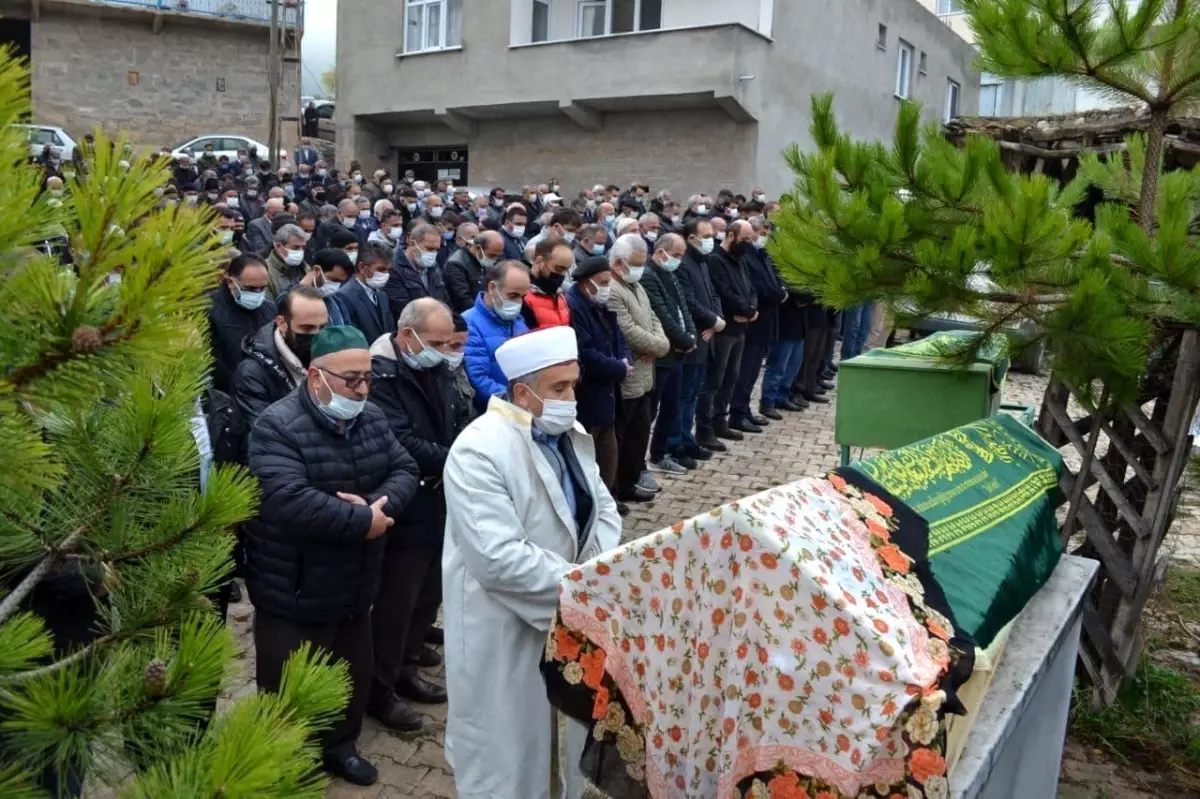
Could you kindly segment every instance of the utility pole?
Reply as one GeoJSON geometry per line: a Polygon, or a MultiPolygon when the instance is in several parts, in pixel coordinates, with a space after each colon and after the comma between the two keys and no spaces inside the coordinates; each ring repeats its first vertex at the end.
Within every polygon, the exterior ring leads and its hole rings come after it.
{"type": "Polygon", "coordinates": [[[280,58],[279,9],[279,0],[271,0],[270,37],[268,56],[269,105],[268,121],[269,127],[268,160],[275,168],[279,168],[279,95],[282,73],[280,58]]]}

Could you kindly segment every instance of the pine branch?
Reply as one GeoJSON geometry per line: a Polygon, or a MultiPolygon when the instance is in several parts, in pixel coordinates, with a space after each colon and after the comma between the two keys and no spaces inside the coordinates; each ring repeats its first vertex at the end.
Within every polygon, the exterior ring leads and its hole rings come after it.
{"type": "Polygon", "coordinates": [[[44,666],[0,678],[0,684],[7,684],[18,683],[52,674],[82,660],[92,653],[120,640],[117,635],[107,635],[95,639],[86,645],[67,656],[44,666]]]}
{"type": "Polygon", "coordinates": [[[56,563],[66,554],[71,551],[80,539],[85,527],[80,527],[67,538],[30,571],[17,587],[0,601],[0,625],[16,612],[23,601],[56,563]]]}

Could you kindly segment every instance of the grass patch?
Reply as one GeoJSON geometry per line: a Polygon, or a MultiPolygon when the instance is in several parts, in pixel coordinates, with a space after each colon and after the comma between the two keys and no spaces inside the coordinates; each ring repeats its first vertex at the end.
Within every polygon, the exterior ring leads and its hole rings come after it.
{"type": "Polygon", "coordinates": [[[1128,765],[1136,763],[1155,770],[1167,768],[1200,778],[1200,715],[1200,689],[1188,675],[1144,660],[1136,674],[1123,685],[1113,706],[1100,711],[1091,710],[1091,689],[1083,686],[1077,687],[1074,706],[1072,732],[1077,740],[1108,752],[1128,765]]]}
{"type": "Polygon", "coordinates": [[[1200,622],[1200,570],[1173,564],[1168,569],[1165,582],[1166,597],[1176,611],[1185,622],[1200,622]]]}

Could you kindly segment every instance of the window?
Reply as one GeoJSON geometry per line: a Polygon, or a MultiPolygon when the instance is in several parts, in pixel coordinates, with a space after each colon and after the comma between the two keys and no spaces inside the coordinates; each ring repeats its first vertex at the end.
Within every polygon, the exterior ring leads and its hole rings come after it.
{"type": "Polygon", "coordinates": [[[960,99],[961,89],[960,84],[951,79],[948,79],[946,105],[945,121],[949,121],[959,115],[960,111],[960,99]]]}
{"type": "Polygon", "coordinates": [[[979,116],[1002,116],[1003,82],[993,76],[984,75],[980,88],[979,116]]]}
{"type": "Polygon", "coordinates": [[[901,99],[906,99],[910,98],[914,52],[914,47],[903,40],[899,40],[895,90],[895,96],[901,99]]]}
{"type": "Polygon", "coordinates": [[[550,0],[533,0],[532,9],[531,42],[544,42],[549,40],[550,22],[550,0]]]}
{"type": "Polygon", "coordinates": [[[602,36],[608,33],[607,16],[607,0],[580,0],[578,14],[578,36],[585,37],[602,36]]]}
{"type": "Polygon", "coordinates": [[[406,0],[405,11],[405,29],[404,48],[405,52],[418,52],[459,46],[461,42],[461,30],[462,0],[406,0]]]}
{"type": "Polygon", "coordinates": [[[886,50],[887,46],[887,34],[888,30],[886,25],[879,23],[877,37],[877,49],[886,50]]]}
{"type": "Polygon", "coordinates": [[[938,15],[962,14],[964,10],[962,6],[958,0],[938,0],[938,15]]]}
{"type": "Polygon", "coordinates": [[[319,119],[333,119],[335,112],[335,106],[333,103],[329,103],[316,107],[317,115],[319,119]]]}
{"type": "Polygon", "coordinates": [[[636,32],[659,29],[661,25],[662,11],[662,0],[579,0],[578,9],[577,35],[581,38],[611,34],[636,32]]]}
{"type": "Polygon", "coordinates": [[[37,145],[47,145],[62,146],[62,141],[53,130],[42,128],[40,129],[31,129],[29,136],[30,142],[37,145]]]}

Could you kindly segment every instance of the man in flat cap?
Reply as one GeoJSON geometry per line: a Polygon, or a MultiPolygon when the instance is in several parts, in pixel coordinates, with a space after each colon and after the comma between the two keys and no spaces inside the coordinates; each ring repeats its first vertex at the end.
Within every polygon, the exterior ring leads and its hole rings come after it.
{"type": "Polygon", "coordinates": [[[263,492],[259,515],[246,525],[247,586],[256,611],[254,634],[257,657],[257,683],[260,690],[279,691],[283,666],[289,655],[307,641],[348,663],[353,691],[344,715],[334,727],[320,734],[325,769],[357,785],[371,785],[377,778],[376,768],[357,754],[356,743],[370,689],[373,661],[370,609],[378,587],[386,533],[417,490],[418,470],[414,461],[396,440],[382,411],[367,401],[371,377],[371,359],[365,337],[356,327],[336,326],[323,329],[313,341],[304,384],[262,412],[249,437],[248,463],[263,492]]]}
{"type": "MultiPolygon", "coordinates": [[[[491,398],[487,411],[456,438],[443,469],[448,518],[444,539],[443,578],[446,676],[449,704],[445,746],[460,799],[545,799],[561,793],[550,785],[556,725],[539,669],[549,627],[556,610],[559,581],[573,566],[619,544],[621,524],[616,504],[600,477],[592,440],[576,422],[576,387],[580,374],[576,336],[570,326],[553,326],[513,338],[497,348],[496,359],[509,384],[506,396],[491,398]]],[[[579,796],[578,759],[587,730],[568,721],[568,738],[575,754],[560,760],[567,797],[579,796]]]]}

